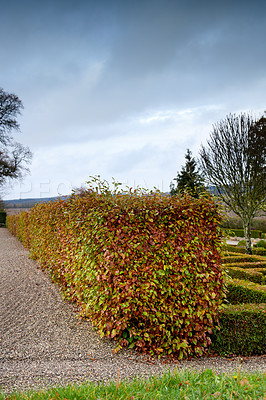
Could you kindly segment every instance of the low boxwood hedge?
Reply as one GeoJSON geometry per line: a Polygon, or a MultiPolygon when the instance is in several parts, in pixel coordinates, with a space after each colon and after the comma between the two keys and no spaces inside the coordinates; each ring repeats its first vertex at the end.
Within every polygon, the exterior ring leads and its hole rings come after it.
{"type": "Polygon", "coordinates": [[[265,241],[264,239],[259,241],[253,246],[255,247],[262,248],[266,249],[266,239],[265,241]]]}
{"type": "Polygon", "coordinates": [[[212,340],[211,351],[220,355],[239,355],[246,356],[266,354],[266,304],[245,304],[243,305],[229,305],[224,307],[220,314],[219,320],[220,328],[215,329],[212,336],[212,340]]]}
{"type": "Polygon", "coordinates": [[[230,257],[234,257],[238,255],[241,256],[243,255],[240,253],[234,253],[229,251],[227,252],[223,252],[223,260],[225,256],[226,258],[230,257]]]}
{"type": "MultiPolygon", "coordinates": [[[[224,231],[231,236],[242,237],[244,237],[244,230],[242,229],[227,229],[227,227],[224,231]]],[[[262,238],[262,231],[258,230],[251,230],[251,237],[254,238],[262,238]]]]}
{"type": "Polygon", "coordinates": [[[262,273],[265,277],[266,275],[266,266],[265,264],[265,268],[259,268],[261,267],[257,268],[254,268],[252,269],[253,271],[262,273]]]}
{"type": "Polygon", "coordinates": [[[226,301],[232,304],[255,303],[266,303],[266,287],[255,283],[243,280],[237,279],[231,279],[227,284],[228,292],[226,296],[226,301]]]}
{"type": "Polygon", "coordinates": [[[244,247],[239,247],[235,245],[231,245],[227,244],[228,245],[225,245],[223,249],[225,253],[230,252],[228,253],[232,253],[245,254],[246,252],[246,248],[244,247]]]}
{"type": "MultiPolygon", "coordinates": [[[[265,275],[261,272],[261,270],[266,272],[266,267],[265,269],[261,268],[253,269],[244,269],[240,267],[228,267],[226,270],[227,273],[231,278],[242,279],[246,280],[263,285],[266,283],[266,279],[265,275]]],[[[266,266],[266,262],[265,265],[266,266]]]]}
{"type": "Polygon", "coordinates": [[[252,250],[253,254],[262,256],[266,256],[266,249],[262,247],[256,247],[258,248],[253,248],[252,250]]]}
{"type": "Polygon", "coordinates": [[[236,263],[244,263],[251,262],[249,263],[258,262],[264,262],[265,260],[266,259],[262,256],[256,255],[249,255],[245,254],[247,255],[228,255],[230,256],[224,255],[223,258],[223,264],[236,263]]]}
{"type": "MultiPolygon", "coordinates": [[[[228,245],[230,244],[226,245],[223,248],[224,255],[228,255],[245,254],[246,252],[246,247],[241,247],[234,245],[228,245]]],[[[253,246],[252,249],[253,256],[254,255],[266,256],[266,249],[263,247],[257,247],[253,246]]]]}
{"type": "Polygon", "coordinates": [[[225,263],[224,267],[227,268],[239,268],[237,267],[244,269],[250,269],[259,268],[266,269],[266,261],[262,261],[260,262],[246,262],[240,263],[242,262],[230,263],[225,263]]]}

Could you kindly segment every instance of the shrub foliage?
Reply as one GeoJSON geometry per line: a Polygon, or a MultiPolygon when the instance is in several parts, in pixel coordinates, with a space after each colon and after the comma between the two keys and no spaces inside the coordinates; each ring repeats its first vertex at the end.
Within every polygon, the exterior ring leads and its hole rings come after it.
{"type": "Polygon", "coordinates": [[[225,253],[225,256],[223,258],[223,262],[224,264],[241,263],[241,264],[246,263],[253,263],[258,262],[256,263],[265,262],[265,257],[257,255],[241,255],[235,254],[228,256],[225,253]]]}
{"type": "Polygon", "coordinates": [[[118,347],[128,346],[150,354],[170,354],[181,358],[192,355],[201,356],[211,342],[210,336],[217,319],[218,311],[223,299],[224,278],[221,263],[221,233],[218,227],[221,221],[219,210],[211,197],[202,196],[198,200],[187,195],[170,197],[158,192],[128,191],[127,193],[111,192],[106,186],[99,187],[80,194],[76,192],[69,199],[39,204],[29,211],[8,218],[8,227],[30,250],[31,256],[39,261],[61,287],[65,297],[78,303],[82,310],[82,315],[90,319],[101,335],[118,340],[118,347]]]}
{"type": "Polygon", "coordinates": [[[266,249],[261,247],[257,247],[259,248],[253,248],[253,254],[262,256],[266,256],[266,249]]]}
{"type": "MultiPolygon", "coordinates": [[[[266,268],[253,268],[249,268],[245,269],[241,267],[228,267],[228,264],[227,266],[227,274],[232,278],[234,278],[242,280],[246,280],[263,285],[266,283],[266,278],[265,276],[266,272],[266,268]]],[[[266,263],[265,262],[265,267],[266,267],[266,263]]]]}
{"type": "Polygon", "coordinates": [[[231,304],[256,303],[266,303],[266,287],[262,285],[251,282],[245,280],[237,279],[232,279],[232,281],[228,283],[227,287],[228,289],[227,297],[227,301],[231,304]]]}
{"type": "Polygon", "coordinates": [[[214,330],[212,339],[213,343],[212,347],[212,351],[216,352],[222,355],[227,354],[233,354],[246,356],[255,355],[261,355],[266,354],[266,326],[265,322],[266,304],[257,304],[229,305],[225,307],[220,317],[220,329],[214,330]]]}
{"type": "Polygon", "coordinates": [[[5,225],[6,221],[6,215],[7,215],[5,211],[1,211],[0,209],[0,224],[1,224],[5,225]]]}
{"type": "MultiPolygon", "coordinates": [[[[242,229],[224,229],[225,232],[230,234],[232,237],[232,235],[238,237],[244,237],[244,230],[242,229]]],[[[258,230],[251,230],[251,238],[260,238],[262,235],[262,231],[258,230]]]]}

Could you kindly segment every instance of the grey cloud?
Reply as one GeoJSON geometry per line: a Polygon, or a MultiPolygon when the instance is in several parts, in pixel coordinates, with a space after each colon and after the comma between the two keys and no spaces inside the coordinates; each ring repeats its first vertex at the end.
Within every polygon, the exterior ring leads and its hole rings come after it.
{"type": "Polygon", "coordinates": [[[1,67],[9,87],[20,95],[25,104],[24,114],[26,131],[34,124],[38,133],[33,140],[41,142],[72,141],[84,135],[91,139],[96,133],[100,137],[116,133],[106,125],[119,124],[120,120],[150,108],[172,107],[181,108],[204,104],[231,101],[231,97],[243,98],[243,93],[251,93],[250,104],[256,97],[252,90],[255,86],[259,95],[265,92],[264,69],[266,57],[259,44],[265,34],[264,13],[266,4],[260,0],[249,4],[238,1],[232,2],[155,0],[127,2],[123,1],[48,1],[42,3],[27,1],[13,3],[13,9],[7,3],[0,17],[0,37],[4,38],[3,31],[10,31],[0,56],[1,67]],[[96,62],[104,64],[101,73],[94,83],[85,77],[93,74],[92,65],[96,62]],[[263,82],[259,88],[258,81],[263,82]]]}
{"type": "Polygon", "coordinates": [[[138,169],[142,163],[146,163],[154,157],[154,153],[157,153],[158,149],[156,146],[150,145],[146,145],[139,149],[121,151],[112,155],[112,157],[108,164],[110,172],[115,174],[123,172],[127,172],[132,170],[137,167],[138,169]]]}

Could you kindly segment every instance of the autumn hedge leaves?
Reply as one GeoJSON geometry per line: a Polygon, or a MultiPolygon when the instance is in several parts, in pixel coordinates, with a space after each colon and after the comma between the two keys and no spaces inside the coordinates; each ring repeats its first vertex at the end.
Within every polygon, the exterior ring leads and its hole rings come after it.
{"type": "Polygon", "coordinates": [[[8,227],[30,250],[31,254],[61,287],[65,297],[78,303],[83,316],[89,318],[101,334],[116,339],[119,346],[128,346],[150,354],[171,354],[181,358],[192,355],[197,356],[204,354],[211,343],[210,337],[224,296],[224,281],[220,257],[221,234],[218,228],[221,218],[218,208],[211,197],[205,196],[195,199],[188,195],[171,197],[158,192],[129,191],[125,193],[111,193],[107,191],[89,190],[82,194],[74,193],[69,199],[40,204],[34,207],[31,211],[8,217],[8,227]]]}

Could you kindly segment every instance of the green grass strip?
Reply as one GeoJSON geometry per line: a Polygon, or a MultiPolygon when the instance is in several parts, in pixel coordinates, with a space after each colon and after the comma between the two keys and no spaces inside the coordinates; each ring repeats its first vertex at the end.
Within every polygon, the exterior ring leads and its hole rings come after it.
{"type": "Polygon", "coordinates": [[[266,374],[257,372],[250,374],[240,372],[241,364],[238,369],[234,374],[217,374],[210,369],[200,372],[187,370],[173,373],[168,372],[159,377],[154,377],[147,379],[136,379],[133,381],[123,381],[111,382],[107,384],[98,384],[92,383],[79,385],[72,385],[65,387],[59,387],[43,391],[35,391],[13,394],[5,396],[0,394],[0,400],[83,400],[105,400],[120,399],[130,400],[181,399],[185,400],[208,399],[250,399],[263,400],[266,392],[266,374]]]}

